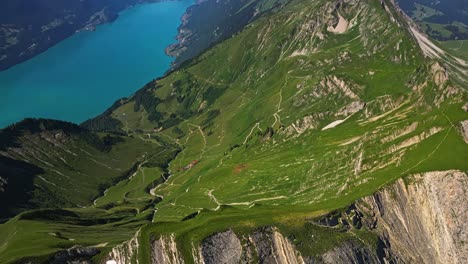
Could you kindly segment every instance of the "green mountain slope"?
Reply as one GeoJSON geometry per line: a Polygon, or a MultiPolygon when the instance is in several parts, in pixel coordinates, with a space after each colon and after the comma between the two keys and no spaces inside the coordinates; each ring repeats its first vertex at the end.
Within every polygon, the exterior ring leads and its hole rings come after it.
{"type": "Polygon", "coordinates": [[[0,192],[2,210],[1,217],[13,216],[26,209],[41,208],[80,207],[87,206],[108,187],[124,178],[131,176],[142,162],[146,162],[157,157],[162,160],[170,158],[173,152],[169,149],[150,141],[126,136],[106,134],[94,134],[73,124],[50,120],[38,120],[28,119],[2,130],[0,136],[2,141],[0,169],[2,178],[2,192],[0,192]]]}
{"type": "Polygon", "coordinates": [[[417,173],[446,170],[468,171],[468,146],[461,122],[468,119],[466,108],[467,96],[463,81],[453,77],[463,75],[463,67],[455,76],[445,64],[452,61],[439,56],[428,57],[428,51],[389,1],[348,1],[296,0],[273,12],[260,17],[245,27],[241,32],[217,45],[163,77],[148,84],[131,98],[120,101],[100,117],[87,122],[82,126],[103,131],[122,131],[135,139],[147,138],[179,153],[155,164],[150,161],[137,169],[137,173],[108,189],[105,195],[97,199],[95,206],[85,209],[66,209],[74,214],[53,211],[54,219],[46,219],[39,213],[25,213],[0,226],[0,233],[7,237],[12,236],[14,227],[18,227],[15,240],[0,244],[0,263],[28,256],[49,257],[53,249],[64,249],[73,245],[98,246],[102,252],[93,258],[98,262],[112,258],[130,262],[151,263],[153,241],[167,241],[174,258],[190,263],[198,261],[197,249],[203,240],[214,233],[231,229],[244,237],[264,226],[275,226],[284,236],[289,238],[304,257],[314,258],[346,241],[377,248],[380,242],[375,235],[365,230],[346,232],[313,224],[312,219],[347,207],[358,199],[371,194],[401,178],[417,173]],[[43,233],[60,233],[66,240],[53,236],[41,236],[27,228],[28,224],[43,233]],[[91,214],[104,221],[88,226],[83,223],[91,214]],[[23,240],[38,240],[46,246],[38,248],[31,243],[18,247],[23,240]],[[109,220],[116,211],[124,214],[120,219],[109,220]],[[115,247],[119,242],[130,239],[130,243],[115,247]],[[146,177],[152,177],[152,186],[147,185],[146,177]],[[168,166],[163,165],[172,157],[168,166]]]}

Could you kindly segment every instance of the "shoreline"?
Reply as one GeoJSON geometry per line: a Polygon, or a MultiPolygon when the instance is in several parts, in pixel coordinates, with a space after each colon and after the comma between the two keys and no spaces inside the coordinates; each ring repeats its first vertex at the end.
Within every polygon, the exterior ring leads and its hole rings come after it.
{"type": "Polygon", "coordinates": [[[112,23],[119,19],[121,13],[126,11],[139,5],[155,3],[161,2],[180,1],[182,0],[138,0],[134,3],[128,5],[117,12],[109,12],[107,7],[98,12],[94,13],[89,17],[87,22],[81,25],[72,31],[64,34],[53,40],[49,36],[48,43],[32,43],[27,49],[23,50],[19,56],[12,59],[12,62],[3,64],[2,61],[8,59],[8,55],[2,55],[0,61],[0,73],[6,71],[43,53],[65,40],[79,33],[88,31],[92,32],[96,31],[99,26],[112,23]]]}
{"type": "Polygon", "coordinates": [[[47,52],[0,74],[0,81],[10,93],[10,100],[5,101],[2,108],[5,114],[2,119],[1,128],[17,123],[28,117],[64,120],[79,124],[102,113],[112,105],[115,101],[125,97],[129,97],[149,81],[159,76],[164,76],[169,69],[173,58],[166,55],[164,51],[167,46],[173,43],[182,16],[194,1],[159,1],[150,5],[137,5],[127,8],[128,12],[120,12],[120,19],[99,29],[100,32],[77,34],[58,44],[47,52]],[[85,110],[76,112],[67,104],[46,104],[33,98],[53,98],[58,97],[80,103],[89,87],[86,83],[90,83],[96,87],[103,87],[95,93],[100,94],[108,93],[105,98],[99,99],[99,96],[89,99],[94,102],[91,107],[85,110]],[[22,100],[27,100],[32,103],[26,110],[22,110],[14,103],[22,100]],[[91,63],[94,58],[99,58],[99,68],[85,66],[91,63]],[[121,75],[117,78],[111,77],[112,72],[129,72],[130,76],[121,75]],[[84,73],[80,80],[75,80],[73,72],[84,73]],[[32,93],[22,95],[23,87],[32,93]],[[77,87],[77,83],[83,84],[87,88],[81,89],[77,87]],[[35,84],[28,84],[32,80],[40,80],[35,84]],[[69,97],[70,93],[75,94],[76,100],[69,97]],[[109,91],[109,85],[117,85],[109,91]],[[114,45],[109,42],[114,42],[114,35],[117,41],[114,45]],[[120,58],[120,54],[130,54],[120,58]],[[122,79],[116,84],[114,79],[122,79]],[[130,64],[119,62],[127,60],[130,64]],[[92,42],[83,42],[83,38],[92,42]],[[112,45],[108,50],[105,45],[112,45]],[[127,50],[133,47],[137,49],[127,50]]]}

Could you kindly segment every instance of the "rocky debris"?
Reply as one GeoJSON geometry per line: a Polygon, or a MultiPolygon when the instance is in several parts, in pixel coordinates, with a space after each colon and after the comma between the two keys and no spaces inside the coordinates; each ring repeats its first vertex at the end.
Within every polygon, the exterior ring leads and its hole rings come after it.
{"type": "Polygon", "coordinates": [[[202,245],[202,250],[203,262],[206,264],[215,264],[219,263],[230,264],[234,264],[239,263],[242,253],[242,249],[240,241],[232,230],[228,230],[228,231],[217,233],[203,240],[202,245]]]}
{"type": "Polygon", "coordinates": [[[465,120],[460,123],[460,127],[461,133],[466,143],[468,144],[468,120],[465,120]]]}
{"type": "Polygon", "coordinates": [[[339,20],[335,27],[331,26],[328,26],[327,30],[330,32],[337,34],[341,34],[345,33],[348,29],[349,25],[349,23],[343,16],[339,15],[339,20]]]}
{"type": "Polygon", "coordinates": [[[434,104],[439,107],[443,101],[447,100],[451,100],[451,102],[456,102],[461,99],[457,99],[455,95],[462,93],[462,91],[458,88],[449,84],[448,82],[449,78],[449,75],[446,68],[442,66],[438,63],[434,63],[431,67],[430,71],[432,75],[433,81],[436,85],[438,89],[437,95],[434,100],[434,104]]]}
{"type": "Polygon", "coordinates": [[[461,94],[462,90],[454,86],[448,85],[445,87],[440,87],[441,92],[437,95],[434,101],[434,104],[439,107],[441,103],[447,100],[449,100],[453,103],[460,102],[462,98],[460,98],[455,95],[461,94]]]}
{"type": "Polygon", "coordinates": [[[350,104],[345,106],[338,111],[335,115],[336,116],[348,116],[357,112],[361,110],[365,107],[366,104],[364,102],[358,101],[354,101],[350,104]]]}
{"type": "Polygon", "coordinates": [[[337,246],[318,257],[318,259],[314,258],[307,258],[304,263],[311,264],[319,263],[332,264],[347,264],[351,263],[358,264],[362,263],[371,264],[377,264],[382,263],[379,259],[376,251],[369,246],[358,243],[355,241],[351,240],[345,242],[338,246],[337,246]]]}
{"type": "Polygon", "coordinates": [[[405,263],[468,263],[468,224],[466,220],[468,216],[468,197],[466,193],[468,189],[468,175],[464,172],[452,170],[444,171],[429,172],[412,176],[405,180],[401,179],[394,184],[357,203],[357,208],[367,216],[364,222],[367,227],[376,231],[382,239],[386,240],[391,246],[393,252],[405,263]]]}
{"type": "Polygon", "coordinates": [[[299,135],[305,132],[310,129],[316,129],[319,125],[319,121],[324,118],[326,114],[324,113],[313,113],[315,114],[308,115],[296,121],[284,129],[281,133],[287,136],[289,136],[295,134],[299,134],[299,135]]]}
{"type": "Polygon", "coordinates": [[[322,131],[325,130],[333,128],[344,122],[349,118],[355,113],[361,110],[365,107],[365,103],[358,101],[356,101],[342,108],[336,113],[335,112],[335,116],[345,116],[345,118],[344,119],[336,120],[330,123],[321,129],[322,131]]]}
{"type": "MultiPolygon", "coordinates": [[[[347,98],[359,102],[360,100],[359,96],[355,93],[360,91],[362,87],[350,81],[346,81],[341,79],[336,76],[327,76],[319,81],[315,86],[311,88],[309,93],[305,93],[301,96],[294,99],[293,106],[300,107],[310,105],[320,100],[326,99],[326,97],[336,97],[345,99],[347,98]]],[[[298,85],[298,89],[304,89],[304,85],[298,85]]],[[[332,98],[334,99],[330,103],[336,102],[336,98],[332,98]]]]}
{"type": "Polygon", "coordinates": [[[402,95],[401,97],[396,97],[388,95],[377,97],[377,98],[367,103],[364,112],[365,117],[369,119],[370,123],[376,121],[384,117],[393,111],[397,109],[402,107],[405,103],[405,99],[402,95]]]}
{"type": "Polygon", "coordinates": [[[424,33],[420,32],[420,31],[416,25],[408,18],[407,21],[410,21],[410,30],[414,38],[415,38],[424,54],[427,57],[437,59],[441,59],[442,56],[445,55],[445,51],[444,51],[434,44],[424,33]]]}
{"type": "Polygon", "coordinates": [[[305,258],[305,263],[468,263],[468,246],[466,242],[468,238],[468,225],[465,220],[468,215],[468,197],[466,193],[468,186],[468,175],[464,172],[452,170],[448,171],[432,172],[410,176],[405,180],[401,179],[371,196],[364,198],[342,211],[336,211],[314,221],[318,225],[345,230],[362,229],[370,230],[378,235],[377,247],[373,247],[353,240],[347,241],[316,257],[305,258]]]}
{"type": "Polygon", "coordinates": [[[93,263],[91,260],[92,257],[100,253],[98,249],[90,247],[73,246],[75,247],[64,250],[59,251],[55,254],[53,258],[49,263],[52,264],[89,264],[93,263]]]}
{"type": "Polygon", "coordinates": [[[273,136],[275,132],[273,128],[271,127],[267,127],[265,131],[262,134],[262,141],[266,141],[270,140],[273,136]]]}
{"type": "Polygon", "coordinates": [[[449,78],[447,73],[445,69],[438,63],[436,63],[431,66],[431,71],[433,75],[434,81],[437,86],[440,86],[444,84],[448,81],[449,78]]]}
{"type": "Polygon", "coordinates": [[[180,254],[177,248],[177,245],[175,240],[175,236],[172,234],[168,236],[162,236],[158,239],[152,242],[152,256],[151,256],[153,264],[180,264],[184,263],[183,259],[180,254]]]}
{"type": "Polygon", "coordinates": [[[463,107],[461,108],[465,111],[468,112],[468,103],[465,103],[463,107]]]}
{"type": "Polygon", "coordinates": [[[304,263],[302,256],[298,253],[290,242],[278,232],[276,228],[267,227],[256,231],[251,235],[250,239],[252,240],[257,252],[259,260],[259,263],[286,263],[291,264],[304,263]]]}
{"type": "Polygon", "coordinates": [[[318,225],[328,227],[335,227],[333,228],[339,227],[343,228],[347,230],[352,229],[362,229],[362,218],[365,216],[358,210],[354,204],[343,211],[338,211],[332,212],[312,222],[318,225]]]}
{"type": "Polygon", "coordinates": [[[359,100],[359,96],[354,93],[352,88],[356,89],[356,87],[354,87],[343,80],[338,78],[337,76],[332,76],[328,78],[325,78],[327,79],[321,81],[320,84],[324,87],[326,87],[335,94],[339,91],[345,95],[346,96],[354,100],[359,100]]]}

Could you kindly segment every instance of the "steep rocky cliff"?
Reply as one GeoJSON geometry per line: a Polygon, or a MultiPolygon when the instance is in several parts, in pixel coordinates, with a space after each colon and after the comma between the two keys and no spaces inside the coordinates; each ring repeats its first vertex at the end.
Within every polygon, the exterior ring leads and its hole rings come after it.
{"type": "Polygon", "coordinates": [[[322,255],[322,260],[326,263],[447,263],[468,263],[468,225],[465,220],[468,215],[468,176],[465,172],[453,170],[417,174],[401,179],[370,196],[361,199],[351,206],[353,214],[343,213],[338,222],[350,224],[371,231],[378,236],[379,242],[374,250],[367,250],[361,246],[353,246],[346,243],[322,255]],[[358,258],[367,255],[367,259],[358,258]],[[348,258],[343,262],[343,258],[348,258]]]}
{"type": "MultiPolygon", "coordinates": [[[[329,264],[350,263],[468,263],[468,225],[465,220],[468,216],[468,197],[466,193],[468,186],[468,175],[464,172],[451,170],[448,171],[431,172],[413,175],[405,179],[401,179],[370,196],[361,199],[343,211],[334,212],[311,221],[316,225],[349,233],[361,230],[369,231],[377,235],[377,244],[372,244],[361,239],[344,240],[327,251],[311,256],[297,250],[290,238],[284,236],[282,230],[276,227],[267,227],[256,229],[248,234],[235,232],[231,230],[216,233],[203,239],[200,246],[192,246],[192,260],[183,259],[174,236],[162,237],[152,242],[152,263],[162,264],[191,262],[211,264],[218,263],[325,263],[329,264]]],[[[128,254],[128,247],[121,246],[114,249],[111,255],[117,263],[130,263],[137,249],[133,247],[133,253],[128,254]],[[128,256],[122,258],[122,253],[128,256]]],[[[135,244],[133,240],[125,245],[135,244]]]]}
{"type": "Polygon", "coordinates": [[[175,263],[173,264],[185,263],[181,257],[176,245],[175,238],[172,234],[171,236],[163,237],[163,236],[156,240],[152,244],[152,263],[156,264],[175,263]]]}
{"type": "Polygon", "coordinates": [[[367,225],[378,233],[381,237],[389,242],[394,252],[406,263],[468,263],[468,224],[466,220],[468,216],[468,177],[466,173],[459,171],[441,171],[418,174],[405,180],[399,180],[390,187],[378,192],[374,196],[367,197],[357,204],[360,210],[370,217],[365,220],[367,225]]]}

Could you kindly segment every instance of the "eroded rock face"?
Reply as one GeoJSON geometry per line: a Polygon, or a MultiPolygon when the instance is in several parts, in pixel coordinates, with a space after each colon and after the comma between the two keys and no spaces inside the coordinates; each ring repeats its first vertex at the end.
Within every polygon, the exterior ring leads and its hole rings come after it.
{"type": "Polygon", "coordinates": [[[152,264],[180,264],[184,263],[184,262],[178,250],[174,234],[169,236],[162,236],[157,240],[152,243],[152,264]]]}
{"type": "Polygon", "coordinates": [[[360,101],[353,101],[353,102],[340,109],[335,115],[336,116],[342,116],[346,117],[355,113],[361,110],[365,107],[365,103],[360,101]]]}
{"type": "Polygon", "coordinates": [[[63,263],[72,264],[89,264],[93,263],[91,260],[92,257],[100,253],[98,249],[90,247],[86,247],[74,246],[74,247],[64,250],[57,252],[54,257],[50,262],[52,264],[65,264],[63,263]]]}
{"type": "Polygon", "coordinates": [[[466,143],[468,144],[468,120],[465,120],[460,123],[460,127],[461,133],[466,143]]]}
{"type": "Polygon", "coordinates": [[[334,264],[348,264],[353,263],[357,264],[361,263],[374,264],[382,263],[379,259],[375,251],[371,247],[361,245],[353,241],[347,241],[340,245],[325,253],[321,256],[321,260],[314,260],[310,259],[306,260],[307,264],[319,263],[334,264]]]}
{"type": "Polygon", "coordinates": [[[113,248],[108,257],[108,261],[115,261],[111,263],[121,264],[134,263],[137,257],[139,248],[139,243],[138,239],[140,234],[140,229],[134,236],[133,238],[113,248]]]}
{"type": "Polygon", "coordinates": [[[448,81],[448,75],[446,69],[439,64],[440,63],[434,63],[431,68],[431,72],[432,72],[434,77],[434,81],[437,86],[441,86],[442,85],[448,81]]]}
{"type": "Polygon", "coordinates": [[[357,204],[360,210],[371,216],[366,222],[368,227],[375,228],[378,234],[389,242],[393,251],[406,263],[468,263],[468,224],[466,220],[468,216],[468,177],[466,173],[459,171],[452,170],[450,171],[430,172],[410,177],[410,182],[407,186],[404,181],[400,179],[390,187],[378,192],[374,195],[363,199],[357,204]]]}
{"type": "Polygon", "coordinates": [[[202,244],[202,254],[204,263],[209,264],[225,263],[226,264],[234,264],[239,263],[242,253],[242,247],[240,241],[232,230],[228,230],[228,231],[217,233],[205,239],[202,244]]]}
{"type": "Polygon", "coordinates": [[[276,228],[264,228],[257,231],[252,234],[251,239],[256,249],[258,255],[259,263],[283,263],[294,264],[305,263],[301,255],[295,249],[291,243],[276,230],[276,228]]]}
{"type": "MultiPolygon", "coordinates": [[[[362,263],[420,263],[439,264],[452,263],[457,264],[468,263],[468,194],[468,175],[463,171],[451,170],[424,173],[410,176],[405,180],[401,179],[371,196],[361,199],[344,211],[338,211],[316,220],[315,224],[330,228],[343,228],[344,232],[364,228],[375,233],[378,237],[378,245],[369,245],[360,240],[347,240],[331,249],[316,256],[306,257],[296,250],[292,243],[274,227],[266,227],[258,229],[246,237],[240,238],[231,230],[217,233],[205,239],[199,247],[194,247],[194,263],[264,263],[309,264],[324,263],[329,264],[362,263]]],[[[183,263],[172,235],[153,242],[152,263],[183,263]]]]}

